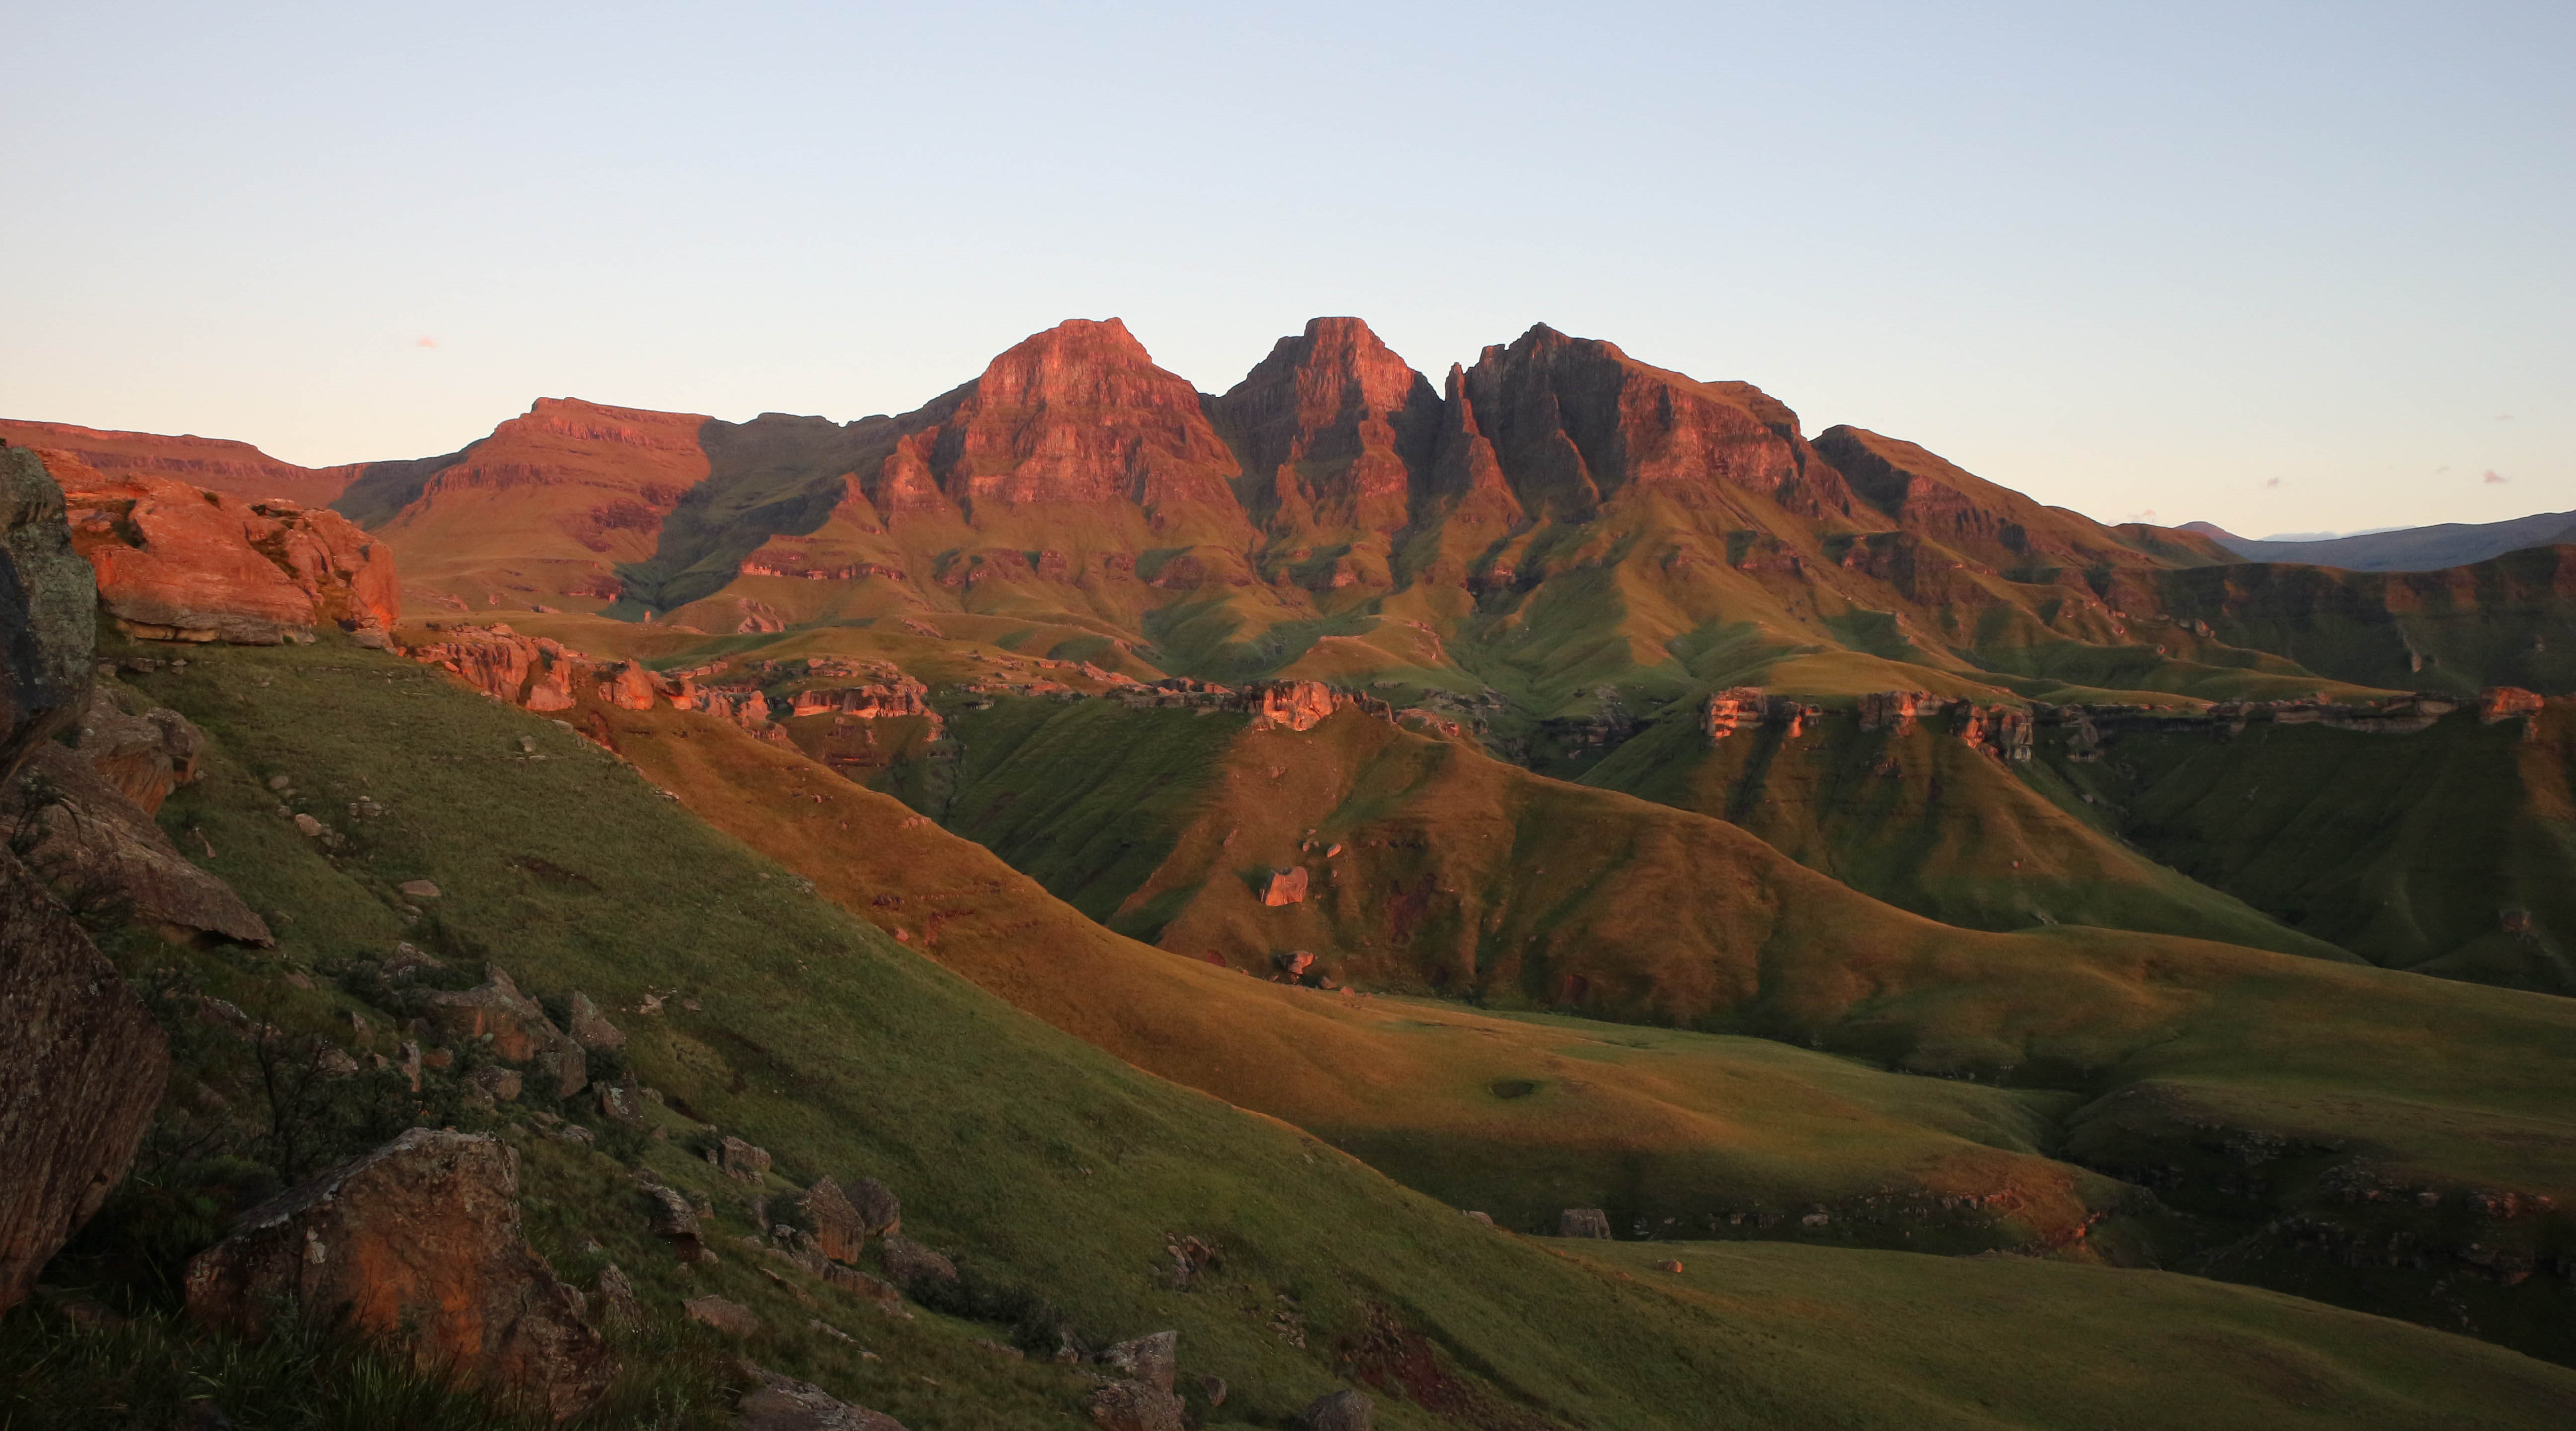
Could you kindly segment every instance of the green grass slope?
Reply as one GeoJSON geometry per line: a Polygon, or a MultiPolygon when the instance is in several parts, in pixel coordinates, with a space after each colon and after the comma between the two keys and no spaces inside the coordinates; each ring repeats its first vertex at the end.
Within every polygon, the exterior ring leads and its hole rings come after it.
{"type": "Polygon", "coordinates": [[[1870,896],[1945,923],[1979,929],[2019,929],[2045,924],[2079,924],[2203,938],[2340,961],[2353,956],[2140,854],[2045,765],[2007,765],[1952,735],[1944,719],[1928,720],[1910,733],[1864,732],[1852,711],[1830,711],[1794,741],[1781,726],[1761,726],[1712,742],[1696,719],[1659,720],[1584,775],[1584,782],[1727,820],[1804,864],[1870,896]]]}
{"type": "Polygon", "coordinates": [[[2576,993],[2576,739],[2576,704],[2552,701],[2532,730],[2522,718],[2482,726],[2473,711],[2455,712],[2427,731],[2396,735],[2258,721],[2229,738],[2200,726],[2162,730],[2146,722],[2114,730],[2100,762],[2070,763],[2053,743],[2041,752],[2065,783],[2087,794],[2120,835],[2175,867],[2315,935],[2389,967],[2562,993],[2576,993]]]}
{"type": "MultiPolygon", "coordinates": [[[[626,1011],[650,989],[670,996],[662,1015],[623,1014],[630,1066],[672,1102],[657,1117],[670,1142],[630,1142],[626,1151],[716,1202],[721,1233],[744,1231],[743,1195],[688,1152],[703,1120],[771,1149],[784,1176],[875,1174],[905,1194],[907,1231],[962,1253],[998,1308],[1042,1296],[1095,1336],[1178,1326],[1184,1367],[1233,1382],[1226,1424],[1279,1426],[1308,1397],[1354,1375],[1380,1388],[1381,1424],[1806,1425],[2042,1426],[2060,1424],[2065,1385],[2129,1375],[2145,1346],[2217,1327],[2269,1356],[2189,1359],[2166,1378],[2189,1388],[2123,1410],[2123,1425],[2207,1426],[2230,1414],[2278,1426],[2543,1426],[2576,1399],[2572,1374],[2464,1339],[2181,1279],[2136,1279],[2078,1266],[2031,1267],[2026,1298],[1928,1287],[1887,1311],[1887,1343],[1836,1335],[1882,1288],[1865,1264],[1802,1248],[1755,1256],[1813,1258],[1801,1298],[1696,1309],[1538,1243],[1478,1225],[1287,1128],[1153,1078],[1013,1010],[853,919],[554,725],[492,704],[393,659],[328,643],[313,648],[207,652],[139,683],[214,735],[207,780],[172,799],[164,822],[280,925],[280,948],[260,955],[125,947],[139,976],[175,961],[212,991],[291,1028],[347,1028],[331,975],[408,937],[459,963],[493,959],[542,997],[580,988],[626,1011]],[[1165,1282],[1166,1243],[1186,1232],[1223,1248],[1220,1269],[1186,1293],[1165,1282]],[[2133,1335],[2117,1344],[2045,1331],[2094,1298],[2133,1335]],[[444,892],[410,923],[393,884],[425,876],[444,892]],[[1994,1375],[1995,1346],[2046,1346],[2014,1383],[1994,1375]],[[335,848],[297,834],[279,805],[324,817],[343,841],[335,848]],[[1936,1329],[1973,1315],[1988,1333],[1970,1345],[1936,1329]]],[[[925,1310],[913,1321],[884,1320],[819,1288],[769,1282],[753,1249],[720,1238],[724,1262],[685,1272],[647,1238],[608,1133],[589,1146],[547,1138],[505,1104],[525,1160],[526,1200],[539,1246],[576,1278],[611,1256],[637,1276],[653,1326],[626,1343],[632,1374],[614,1424],[688,1425],[730,1347],[671,1315],[680,1294],[716,1290],[752,1305],[767,1325],[743,1351],[929,1430],[1081,1424],[1078,1375],[1040,1362],[1004,1362],[977,1339],[1008,1332],[925,1310]],[[812,1316],[851,1330],[876,1358],[807,1325],[812,1316]]],[[[33,1313],[11,1318],[8,1344],[31,1334],[33,1313]]],[[[235,1402],[247,1425],[283,1419],[235,1402]]]]}
{"type": "MultiPolygon", "coordinates": [[[[1126,713],[1106,702],[1041,702],[1042,720],[1002,709],[961,716],[951,826],[1019,860],[1068,838],[1094,853],[1170,848],[1150,877],[1118,899],[1107,920],[1180,953],[1267,971],[1279,950],[1313,951],[1324,974],[1355,985],[1789,1040],[1858,1056],[1892,1070],[2062,1090],[2087,1100],[2067,1121],[2069,1159],[2158,1189],[2210,1221],[2161,1256],[2373,1307],[2383,1297],[2555,1356],[2576,1356],[2563,1319],[2576,1258],[2576,1127],[2561,1096],[2576,1049],[2576,1003],[2203,940],[2063,924],[2007,933],[1948,927],[1867,899],[1722,821],[1531,773],[1348,711],[1306,733],[1241,731],[1177,798],[1152,752],[1137,755],[1126,713]],[[2460,1198],[2512,1192],[2523,1212],[2489,1226],[2454,1219],[2460,1198]],[[1308,897],[1279,907],[1262,902],[1271,872],[1306,868],[1308,897]],[[1008,719],[1020,736],[981,755],[985,719],[1008,719]],[[2400,1183],[2438,1205],[2384,1206],[2400,1183]],[[2433,1308],[2436,1282],[2468,1311],[2433,1308]],[[1019,811],[1085,811],[1078,823],[1019,811]]],[[[1093,875],[1142,865],[1084,857],[1052,864],[1076,899],[1101,908],[1119,891],[1093,875]]]]}

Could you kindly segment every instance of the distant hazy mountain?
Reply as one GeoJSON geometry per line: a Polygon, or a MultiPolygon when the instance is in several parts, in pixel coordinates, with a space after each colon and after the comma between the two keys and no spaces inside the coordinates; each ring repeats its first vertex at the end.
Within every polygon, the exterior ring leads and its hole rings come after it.
{"type": "Polygon", "coordinates": [[[2576,511],[2539,514],[2487,524],[2450,523],[2315,540],[2269,540],[2245,538],[2206,522],[2189,523],[2182,529],[2207,535],[2248,560],[2330,566],[2353,571],[2431,571],[2483,561],[2512,550],[2576,541],[2576,511]]]}

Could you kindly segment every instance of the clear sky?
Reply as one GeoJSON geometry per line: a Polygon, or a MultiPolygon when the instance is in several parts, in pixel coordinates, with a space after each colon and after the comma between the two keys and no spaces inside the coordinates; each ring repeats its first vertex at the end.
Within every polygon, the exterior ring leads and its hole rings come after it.
{"type": "Polygon", "coordinates": [[[901,412],[975,374],[996,351],[1067,316],[1122,316],[1165,366],[1219,391],[1310,315],[1355,312],[1431,376],[1541,321],[1700,377],[1750,379],[1798,409],[1810,432],[1844,421],[1919,441],[1986,476],[2102,518],[2212,519],[2246,533],[2351,529],[2576,508],[2576,4],[1220,4],[165,4],[0,0],[0,415],[241,438],[307,464],[445,452],[548,395],[713,414],[901,412]]]}

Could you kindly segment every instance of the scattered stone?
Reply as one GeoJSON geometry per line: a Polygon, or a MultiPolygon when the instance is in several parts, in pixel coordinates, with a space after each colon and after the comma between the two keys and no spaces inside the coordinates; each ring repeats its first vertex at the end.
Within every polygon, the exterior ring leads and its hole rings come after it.
{"type": "Polygon", "coordinates": [[[814,1226],[817,1249],[821,1256],[836,1262],[855,1263],[863,1251],[867,1234],[865,1221],[834,1180],[827,1176],[818,1179],[799,1199],[800,1206],[814,1226]]]}
{"type": "Polygon", "coordinates": [[[1677,1259],[1668,1259],[1655,1263],[1656,1269],[1670,1274],[1681,1274],[1684,1270],[1683,1263],[1677,1259]]]}
{"type": "Polygon", "coordinates": [[[769,1153],[735,1136],[728,1135],[722,1138],[717,1148],[708,1154],[708,1161],[717,1165],[727,1176],[755,1184],[770,1170],[772,1159],[769,1153]]]}
{"type": "Polygon", "coordinates": [[[440,888],[432,881],[423,879],[402,882],[396,886],[398,892],[410,898],[419,899],[435,899],[441,897],[440,888]]]}
{"type": "Polygon", "coordinates": [[[1093,1392],[1085,1404],[1094,1422],[1108,1431],[1183,1431],[1185,1410],[1180,1398],[1167,1390],[1132,1380],[1114,1382],[1093,1392]]]}
{"type": "Polygon", "coordinates": [[[919,1243],[898,1236],[885,1238],[881,1248],[881,1262],[888,1276],[899,1286],[917,1296],[919,1287],[934,1279],[953,1283],[959,1279],[954,1264],[948,1257],[919,1243]]]}
{"type": "Polygon", "coordinates": [[[747,1306],[715,1294],[682,1300],[682,1308],[691,1319],[731,1336],[750,1337],[761,1331],[761,1321],[747,1306]]]}
{"type": "Polygon", "coordinates": [[[516,1070],[490,1065],[475,1070],[470,1077],[471,1084],[496,1101],[516,1101],[522,1092],[522,1077],[516,1070]]]}
{"type": "Polygon", "coordinates": [[[1142,1382],[1167,1392],[1173,1389],[1177,1370],[1177,1332],[1168,1330],[1114,1344],[1100,1353],[1096,1360],[1126,1379],[1142,1382]]]}
{"type": "Polygon", "coordinates": [[[1471,1210],[1465,1213],[1466,1217],[1490,1227],[1494,1225],[1494,1221],[1490,1215],[1484,1212],[1471,1210]]]}
{"type": "Polygon", "coordinates": [[[407,942],[398,942],[380,966],[381,977],[388,981],[398,980],[423,969],[438,969],[446,967],[444,962],[407,942]]]}
{"type": "Polygon", "coordinates": [[[553,1086],[556,1099],[571,1097],[587,1085],[586,1059],[581,1046],[553,1025],[538,1004],[520,992],[504,970],[490,965],[485,983],[471,990],[433,993],[426,1000],[428,1019],[452,1040],[471,1041],[488,1038],[494,1055],[507,1062],[533,1064],[553,1086]]]}
{"type": "Polygon", "coordinates": [[[1348,1389],[1327,1394],[1309,1404],[1300,1420],[1304,1431],[1373,1431],[1374,1402],[1362,1393],[1348,1389]]]}
{"type": "Polygon", "coordinates": [[[1274,869],[1267,879],[1262,894],[1262,903],[1268,907],[1281,907],[1302,902],[1308,893],[1309,875],[1303,865],[1281,869],[1274,869]]]}
{"type": "Polygon", "coordinates": [[[842,1193],[859,1217],[868,1235],[892,1236],[901,1232],[901,1203],[895,1193],[883,1183],[871,1178],[859,1177],[842,1186],[842,1193]]]}
{"type": "Polygon", "coordinates": [[[185,1280],[190,1317],[255,1338],[270,1324],[277,1301],[287,1299],[404,1349],[422,1370],[443,1370],[460,1384],[534,1393],[558,1421],[577,1415],[598,1400],[616,1370],[612,1356],[582,1315],[581,1300],[525,1241],[520,1223],[516,1153],[493,1137],[414,1128],[365,1157],[297,1187],[242,1215],[229,1236],[190,1261],[185,1280]]]}
{"type": "Polygon", "coordinates": [[[1200,1375],[1195,1382],[1202,1396],[1211,1408],[1223,1407],[1229,1393],[1229,1387],[1223,1378],[1213,1375],[1200,1375]]]}
{"type": "Polygon", "coordinates": [[[585,994],[577,990],[570,995],[570,1025],[566,1032],[586,1049],[599,1050],[618,1050],[625,1046],[626,1036],[606,1019],[597,1005],[585,994]]]}
{"type": "Polygon", "coordinates": [[[1601,1209],[1579,1208],[1563,1210],[1560,1218],[1559,1237],[1610,1240],[1612,1235],[1606,1215],[1601,1209]]]}
{"type": "Polygon", "coordinates": [[[986,1348],[1006,1360],[1015,1361],[1025,1361],[1025,1353],[1016,1347],[987,1338],[977,1338],[977,1344],[986,1348]]]}
{"type": "Polygon", "coordinates": [[[630,1327],[640,1325],[642,1320],[641,1307],[630,1280],[613,1262],[602,1268],[597,1279],[597,1296],[607,1320],[630,1327]]]}
{"type": "Polygon", "coordinates": [[[653,1214],[650,1229],[653,1234],[673,1244],[684,1262],[703,1260],[708,1255],[700,1234],[698,1213],[680,1192],[660,1182],[639,1169],[634,1179],[652,1206],[653,1214]]]}
{"type": "Polygon", "coordinates": [[[906,1431],[895,1418],[838,1400],[811,1383],[801,1382],[744,1362],[743,1369],[757,1381],[738,1401],[733,1431],[906,1431]]]}
{"type": "Polygon", "coordinates": [[[308,837],[317,837],[324,831],[321,823],[314,817],[308,814],[298,813],[293,816],[292,822],[300,833],[308,837]]]}

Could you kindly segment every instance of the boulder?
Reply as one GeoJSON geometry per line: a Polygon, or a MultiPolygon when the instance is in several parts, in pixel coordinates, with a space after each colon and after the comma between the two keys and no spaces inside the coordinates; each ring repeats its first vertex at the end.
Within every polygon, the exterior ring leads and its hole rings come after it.
{"type": "Polygon", "coordinates": [[[716,1165],[728,1176],[741,1181],[757,1184],[766,1176],[774,1161],[768,1152],[736,1136],[726,1135],[708,1155],[708,1160],[716,1165]]]}
{"type": "Polygon", "coordinates": [[[1374,1402],[1359,1391],[1345,1389],[1319,1397],[1308,1405],[1299,1422],[1304,1431],[1373,1431],[1374,1402]]]}
{"type": "Polygon", "coordinates": [[[1281,907],[1302,902],[1307,895],[1309,884],[1309,873],[1302,865],[1272,870],[1266,879],[1262,893],[1262,903],[1268,907],[1281,907]]]}
{"type": "Polygon", "coordinates": [[[1221,1408],[1229,1396],[1229,1386],[1223,1378],[1213,1375],[1201,1375],[1195,1379],[1198,1390],[1211,1408],[1221,1408]]]}
{"type": "Polygon", "coordinates": [[[682,1300],[682,1308],[691,1319],[730,1336],[748,1337],[756,1334],[763,1328],[759,1318],[745,1305],[720,1296],[708,1295],[682,1300]]]}
{"type": "Polygon", "coordinates": [[[651,1232],[674,1244],[685,1262],[700,1260],[705,1251],[699,1230],[697,1212],[681,1193],[638,1169],[634,1179],[652,1207],[651,1232]]]}
{"type": "Polygon", "coordinates": [[[503,969],[491,966],[485,984],[469,990],[433,992],[426,1000],[426,1015],[432,1025],[454,1041],[488,1040],[494,1055],[507,1063],[532,1065],[543,1075],[555,1098],[570,1097],[587,1085],[586,1061],[581,1046],[554,1026],[534,1000],[521,993],[503,969]]]}
{"type": "Polygon", "coordinates": [[[1169,1390],[1133,1380],[1121,1380],[1095,1390],[1084,1404],[1095,1423],[1109,1431],[1183,1431],[1185,1408],[1180,1398],[1169,1390]]]}
{"type": "Polygon", "coordinates": [[[182,714],[165,708],[148,708],[138,715],[123,709],[104,686],[94,696],[79,723],[75,750],[107,783],[146,814],[155,814],[173,789],[194,782],[204,737],[182,714]]]}
{"type": "Polygon", "coordinates": [[[842,1185],[842,1193],[859,1216],[861,1224],[870,1235],[891,1236],[901,1232],[901,1202],[888,1186],[872,1178],[858,1177],[842,1185]]]}
{"type": "Polygon", "coordinates": [[[77,719],[90,703],[95,650],[96,590],[91,570],[74,552],[65,518],[63,495],[41,460],[31,450],[0,446],[0,777],[15,769],[23,755],[77,719]]]}
{"type": "Polygon", "coordinates": [[[577,990],[570,995],[570,1013],[568,1034],[586,1049],[603,1050],[622,1050],[626,1041],[625,1035],[606,1019],[596,1003],[585,994],[577,990]]]}
{"type": "Polygon", "coordinates": [[[841,1263],[855,1263],[863,1250],[868,1229],[862,1217],[845,1196],[837,1183],[827,1176],[817,1180],[800,1198],[800,1205],[815,1229],[816,1248],[824,1258],[841,1263]]]}
{"type": "Polygon", "coordinates": [[[1601,1209],[1565,1209],[1560,1215],[1559,1237],[1610,1240],[1612,1235],[1606,1215],[1601,1209]]]}
{"type": "Polygon", "coordinates": [[[904,1431],[902,1424],[893,1417],[840,1401],[813,1384],[800,1381],[745,1363],[743,1369],[756,1383],[741,1395],[732,1431],[904,1431]]]}
{"type": "Polygon", "coordinates": [[[285,502],[247,502],[139,470],[106,475],[65,454],[52,455],[61,470],[74,546],[95,571],[99,603],[125,632],[150,639],[271,645],[309,639],[319,621],[336,621],[352,629],[385,630],[399,621],[398,587],[391,549],[336,513],[285,502]]]}
{"type": "Polygon", "coordinates": [[[521,1234],[516,1152],[491,1136],[415,1128],[366,1156],[307,1182],[242,1215],[228,1237],[189,1261],[186,1277],[187,1307],[193,1320],[258,1337],[282,1300],[407,1352],[419,1369],[443,1373],[459,1384],[534,1397],[559,1422],[595,1404],[615,1372],[613,1357],[583,1315],[579,1292],[561,1283],[521,1234]]]}
{"type": "Polygon", "coordinates": [[[881,1262],[888,1276],[900,1287],[917,1298],[921,1288],[933,1281],[955,1282],[959,1279],[954,1264],[948,1257],[918,1242],[896,1236],[885,1238],[881,1248],[881,1262]]]}
{"type": "Polygon", "coordinates": [[[597,1279],[596,1291],[603,1317],[611,1323],[631,1327],[640,1325],[642,1318],[641,1307],[631,1282],[618,1266],[612,1263],[602,1267],[597,1279]]]}
{"type": "Polygon", "coordinates": [[[50,742],[28,753],[20,770],[0,792],[0,831],[25,849],[27,866],[81,905],[124,906],[134,918],[194,933],[213,933],[241,943],[264,946],[274,943],[270,928],[223,881],[186,858],[153,819],[75,751],[50,742]]]}
{"type": "Polygon", "coordinates": [[[0,1313],[22,1301],[52,1253],[92,1216],[128,1168],[159,1100],[169,1065],[166,1039],[147,1009],[74,920],[4,848],[0,848],[0,1032],[0,1173],[0,1313]]]}
{"type": "Polygon", "coordinates": [[[1177,1332],[1168,1330],[1114,1344],[1100,1353],[1096,1360],[1124,1378],[1145,1383],[1167,1392],[1173,1389],[1177,1373],[1177,1332]]]}

